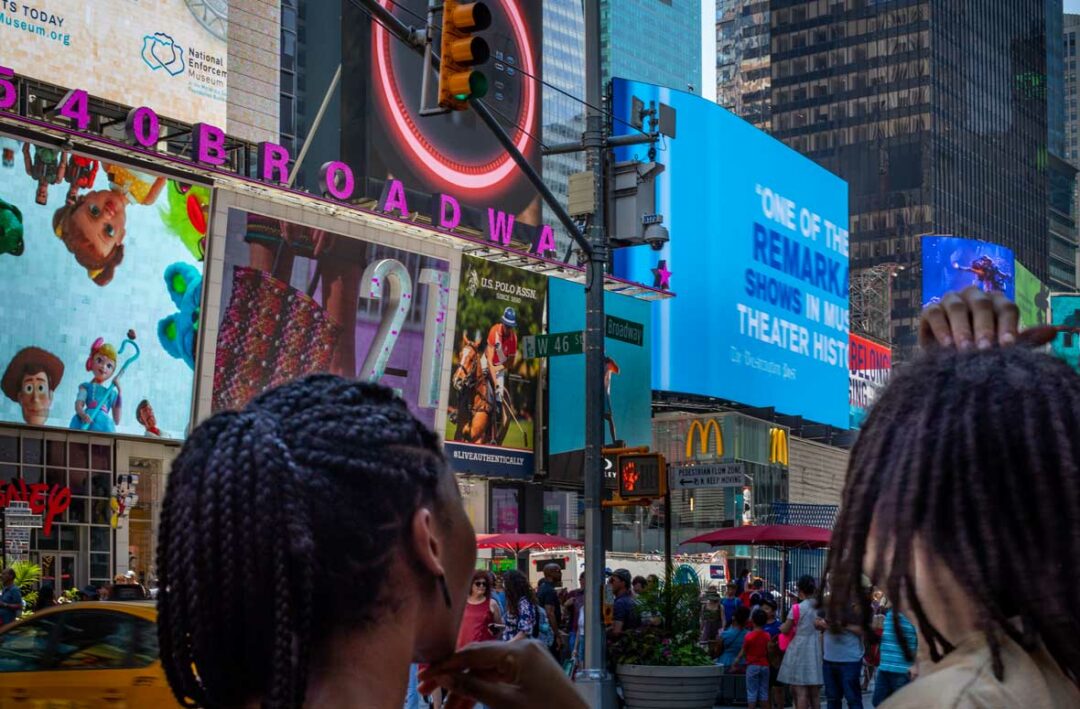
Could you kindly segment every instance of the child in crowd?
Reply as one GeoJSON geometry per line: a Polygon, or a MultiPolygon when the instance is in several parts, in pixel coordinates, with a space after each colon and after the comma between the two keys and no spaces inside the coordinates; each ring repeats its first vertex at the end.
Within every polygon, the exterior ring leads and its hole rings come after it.
{"type": "Polygon", "coordinates": [[[736,666],[745,658],[748,709],[769,709],[769,684],[770,666],[768,656],[768,648],[771,638],[765,627],[768,622],[767,612],[759,608],[751,614],[752,630],[745,637],[735,662],[736,666]]]}

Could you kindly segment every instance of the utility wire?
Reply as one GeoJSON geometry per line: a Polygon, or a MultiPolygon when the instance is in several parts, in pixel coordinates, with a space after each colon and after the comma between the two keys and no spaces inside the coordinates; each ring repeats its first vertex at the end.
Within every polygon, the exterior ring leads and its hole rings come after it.
{"type": "MultiPolygon", "coordinates": [[[[650,135],[649,133],[610,112],[600,107],[595,106],[565,90],[529,73],[520,67],[515,67],[515,70],[537,82],[595,111],[644,135],[650,135]]],[[[412,10],[397,0],[388,0],[388,2],[414,18],[426,24],[427,18],[412,10]]],[[[440,25],[432,23],[432,28],[441,33],[442,29],[440,25]]]]}

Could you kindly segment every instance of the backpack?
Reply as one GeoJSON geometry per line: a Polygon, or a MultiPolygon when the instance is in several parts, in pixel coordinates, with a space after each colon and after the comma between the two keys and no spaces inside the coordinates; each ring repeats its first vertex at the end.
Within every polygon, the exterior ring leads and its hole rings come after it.
{"type": "Polygon", "coordinates": [[[555,638],[548,619],[546,611],[537,605],[532,605],[536,619],[533,625],[532,637],[540,640],[545,646],[549,647],[553,646],[555,642],[555,638]]]}

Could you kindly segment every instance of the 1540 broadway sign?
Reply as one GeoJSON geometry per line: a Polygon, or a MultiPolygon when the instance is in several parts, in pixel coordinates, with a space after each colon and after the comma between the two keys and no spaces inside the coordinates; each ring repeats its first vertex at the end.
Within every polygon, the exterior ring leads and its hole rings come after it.
{"type": "MultiPolygon", "coordinates": [[[[226,131],[210,123],[198,122],[191,126],[191,155],[195,163],[217,168],[225,167],[229,159],[226,131]]],[[[124,125],[126,139],[132,146],[156,152],[161,133],[160,117],[151,107],[141,106],[130,110],[124,125]]],[[[289,184],[289,165],[293,157],[286,147],[265,140],[257,145],[256,174],[259,180],[284,187],[289,184]]],[[[319,184],[321,194],[346,204],[354,195],[356,180],[352,167],[341,161],[329,161],[321,166],[319,184]]],[[[459,200],[446,192],[433,195],[424,212],[431,217],[431,226],[442,231],[453,232],[461,226],[462,210],[459,200]]],[[[55,108],[55,116],[71,120],[71,125],[80,132],[89,132],[92,120],[89,110],[89,94],[80,88],[68,91],[55,108]]],[[[405,218],[415,210],[411,210],[403,181],[389,178],[378,201],[377,211],[405,218]]],[[[516,221],[516,215],[488,206],[485,228],[488,241],[509,248],[516,221]]],[[[540,258],[556,254],[555,232],[549,224],[543,224],[534,228],[528,252],[540,258]]],[[[12,69],[0,65],[0,110],[9,110],[18,105],[18,89],[12,80],[15,76],[12,69]]]]}

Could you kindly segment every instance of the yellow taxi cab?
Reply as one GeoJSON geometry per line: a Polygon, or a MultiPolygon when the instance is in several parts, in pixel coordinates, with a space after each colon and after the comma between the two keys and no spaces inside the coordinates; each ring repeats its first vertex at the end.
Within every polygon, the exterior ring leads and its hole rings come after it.
{"type": "Polygon", "coordinates": [[[155,603],[151,602],[96,602],[91,601],[55,606],[0,629],[0,709],[118,709],[179,706],[168,685],[159,658],[155,603]]]}

